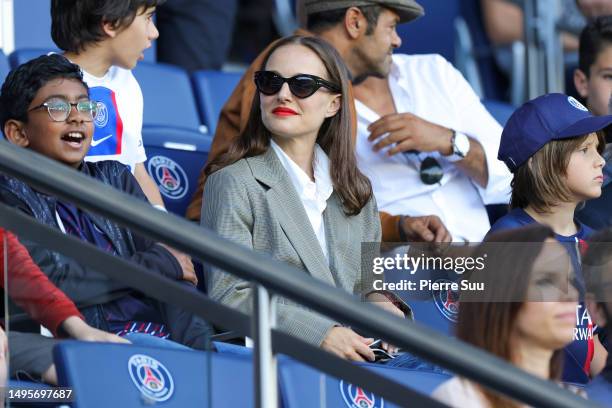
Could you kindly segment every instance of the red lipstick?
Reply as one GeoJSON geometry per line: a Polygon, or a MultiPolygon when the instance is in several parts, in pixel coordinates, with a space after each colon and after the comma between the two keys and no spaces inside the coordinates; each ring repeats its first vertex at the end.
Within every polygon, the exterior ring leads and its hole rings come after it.
{"type": "Polygon", "coordinates": [[[289,108],[285,107],[277,107],[271,112],[274,114],[278,116],[288,116],[297,115],[297,112],[289,108]]]}

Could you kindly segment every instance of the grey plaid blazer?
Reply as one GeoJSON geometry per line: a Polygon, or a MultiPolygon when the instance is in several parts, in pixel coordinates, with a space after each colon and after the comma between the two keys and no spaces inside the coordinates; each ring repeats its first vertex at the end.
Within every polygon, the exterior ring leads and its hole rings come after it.
{"type": "MultiPolygon", "coordinates": [[[[216,172],[207,178],[205,186],[201,223],[224,237],[254,250],[270,254],[273,258],[294,265],[310,275],[331,285],[356,294],[361,291],[361,242],[380,242],[381,234],[379,215],[373,197],[357,216],[348,216],[344,214],[339,196],[334,191],[328,200],[324,218],[329,257],[328,264],[300,199],[286,171],[271,148],[265,154],[243,159],[216,172]]],[[[277,307],[277,324],[280,329],[317,346],[321,344],[329,329],[337,323],[287,299],[280,298],[277,307]]],[[[247,313],[251,311],[251,287],[236,277],[213,268],[209,270],[209,292],[212,298],[247,313]]]]}

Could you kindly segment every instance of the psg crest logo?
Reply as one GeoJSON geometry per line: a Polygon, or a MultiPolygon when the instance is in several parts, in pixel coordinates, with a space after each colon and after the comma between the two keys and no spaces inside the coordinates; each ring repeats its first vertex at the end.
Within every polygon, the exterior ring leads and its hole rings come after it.
{"type": "Polygon", "coordinates": [[[150,175],[153,179],[158,184],[161,194],[168,198],[178,200],[183,198],[187,193],[189,185],[186,173],[180,165],[168,157],[162,156],[154,156],[149,160],[147,168],[150,175]]]}
{"type": "Polygon", "coordinates": [[[96,115],[94,119],[95,126],[101,128],[105,127],[107,124],[109,119],[108,110],[105,103],[100,101],[97,104],[96,111],[96,115]]]}
{"type": "Polygon", "coordinates": [[[146,355],[140,354],[131,356],[128,362],[128,369],[132,380],[135,385],[144,396],[154,401],[161,402],[168,400],[173,395],[174,389],[173,379],[170,373],[165,366],[155,359],[146,355]]]}
{"type": "Polygon", "coordinates": [[[384,399],[364,390],[361,388],[349,383],[347,383],[342,380],[340,382],[340,391],[343,399],[347,407],[352,408],[384,408],[384,399]]]}
{"type": "MultiPolygon", "coordinates": [[[[458,318],[459,306],[459,290],[445,289],[447,290],[432,290],[432,297],[437,308],[442,315],[451,322],[456,323],[458,318]]],[[[450,280],[444,279],[437,279],[434,283],[452,283],[450,280]]]]}

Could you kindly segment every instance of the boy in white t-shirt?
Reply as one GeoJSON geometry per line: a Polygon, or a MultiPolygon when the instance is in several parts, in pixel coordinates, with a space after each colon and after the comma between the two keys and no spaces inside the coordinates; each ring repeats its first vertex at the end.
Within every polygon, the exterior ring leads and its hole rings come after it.
{"type": "Polygon", "coordinates": [[[129,166],[149,201],[158,208],[165,208],[157,186],[145,169],[146,156],[142,140],[143,96],[139,85],[131,71],[143,57],[143,53],[159,35],[152,19],[156,6],[166,0],[52,0],[51,7],[52,26],[51,35],[57,46],[64,51],[67,58],[82,68],[85,81],[90,89],[90,98],[99,102],[93,139],[86,161],[117,160],[129,166]]]}

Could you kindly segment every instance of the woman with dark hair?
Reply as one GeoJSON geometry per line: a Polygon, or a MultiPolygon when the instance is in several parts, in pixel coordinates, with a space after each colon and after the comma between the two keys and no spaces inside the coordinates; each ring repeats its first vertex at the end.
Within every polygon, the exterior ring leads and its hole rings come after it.
{"type": "MultiPolygon", "coordinates": [[[[483,270],[474,272],[470,277],[471,282],[483,284],[484,291],[464,291],[461,296],[457,329],[457,338],[494,354],[537,377],[557,381],[561,380],[563,353],[563,347],[572,342],[578,294],[573,282],[574,278],[572,264],[566,249],[555,240],[553,230],[541,224],[492,234],[476,251],[475,257],[485,256],[487,265],[483,270]]],[[[442,384],[434,393],[435,397],[453,407],[491,407],[514,408],[522,405],[463,378],[455,377],[442,384]]]]}
{"type": "MultiPolygon", "coordinates": [[[[228,152],[208,164],[201,223],[226,238],[300,268],[313,277],[354,294],[366,291],[361,282],[361,243],[380,243],[381,234],[379,217],[369,181],[357,168],[353,143],[348,90],[348,73],[337,51],[320,38],[293,36],[279,41],[270,49],[254,79],[258,92],[254,98],[248,123],[244,131],[228,152]]],[[[373,339],[363,338],[349,328],[285,299],[279,299],[277,308],[278,324],[281,329],[347,359],[359,361],[375,359],[368,345],[373,339]]],[[[211,274],[210,294],[217,300],[246,312],[250,312],[251,288],[235,277],[215,269],[211,274]]],[[[371,293],[367,299],[403,317],[410,310],[390,293],[371,293]]],[[[392,352],[394,347],[385,345],[392,352]]]]}

